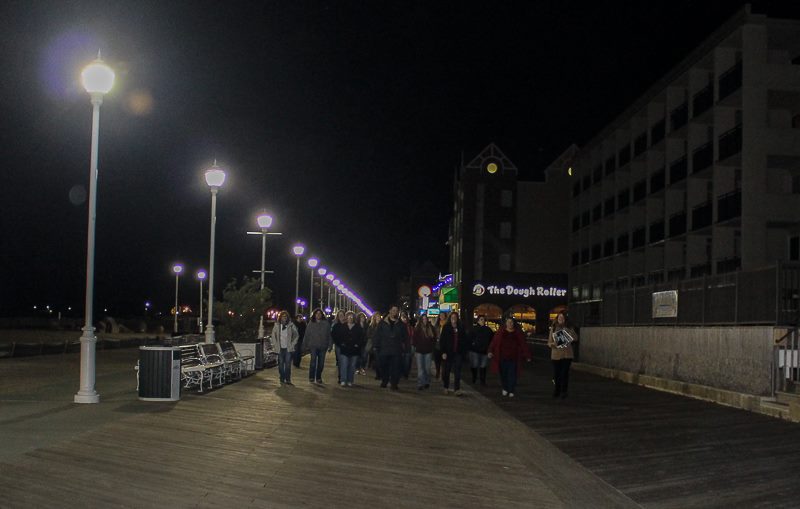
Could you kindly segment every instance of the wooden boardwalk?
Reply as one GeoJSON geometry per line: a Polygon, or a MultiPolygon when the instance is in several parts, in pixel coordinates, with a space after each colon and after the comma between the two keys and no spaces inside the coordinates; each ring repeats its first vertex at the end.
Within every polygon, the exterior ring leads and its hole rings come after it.
{"type": "MultiPolygon", "coordinates": [[[[240,382],[203,395],[187,394],[178,403],[144,403],[135,398],[135,350],[99,352],[97,388],[101,395],[100,405],[75,405],[70,402],[78,381],[77,355],[3,360],[0,370],[0,507],[181,507],[356,508],[467,507],[472,508],[633,507],[637,505],[481,395],[471,391],[463,398],[442,395],[439,391],[420,393],[407,381],[398,394],[378,387],[372,377],[358,377],[359,388],[315,387],[306,383],[306,372],[294,372],[295,387],[277,387],[275,370],[263,371],[240,382]]],[[[336,380],[331,361],[325,371],[328,381],[336,380]]]]}

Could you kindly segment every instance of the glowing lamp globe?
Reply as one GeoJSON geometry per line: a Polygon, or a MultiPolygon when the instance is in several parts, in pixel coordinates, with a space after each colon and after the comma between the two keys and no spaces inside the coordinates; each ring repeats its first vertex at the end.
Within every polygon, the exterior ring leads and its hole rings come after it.
{"type": "Polygon", "coordinates": [[[332,274],[327,274],[326,277],[327,280],[332,281],[334,280],[334,275],[332,274]]]}
{"type": "Polygon", "coordinates": [[[323,268],[319,268],[318,271],[317,271],[320,276],[324,276],[327,272],[327,269],[323,268]]]}
{"type": "Polygon", "coordinates": [[[182,273],[183,269],[183,266],[179,264],[175,264],[172,269],[175,274],[179,274],[182,273]]]}
{"type": "Polygon", "coordinates": [[[317,267],[318,263],[319,263],[318,259],[314,258],[310,258],[307,263],[308,263],[308,266],[313,269],[313,268],[317,267]]]}
{"type": "Polygon", "coordinates": [[[197,277],[199,280],[203,280],[206,279],[207,275],[207,274],[205,271],[201,270],[197,272],[197,277]]]}
{"type": "Polygon", "coordinates": [[[292,250],[294,255],[298,256],[302,256],[305,252],[305,248],[301,245],[295,245],[292,250]]]}
{"type": "Polygon", "coordinates": [[[205,178],[207,185],[213,189],[219,188],[224,184],[226,177],[224,170],[218,166],[215,161],[214,165],[205,172],[205,178]]]}
{"type": "Polygon", "coordinates": [[[341,284],[341,281],[337,279],[334,279],[333,282],[334,287],[338,288],[341,284]]]}
{"type": "Polygon", "coordinates": [[[105,94],[109,92],[113,86],[115,78],[115,73],[110,67],[106,65],[102,59],[98,58],[86,66],[81,73],[81,82],[86,91],[90,94],[105,94]]]}
{"type": "Polygon", "coordinates": [[[260,228],[264,229],[268,228],[272,225],[273,221],[273,219],[270,215],[264,214],[257,216],[257,222],[260,228]]]}

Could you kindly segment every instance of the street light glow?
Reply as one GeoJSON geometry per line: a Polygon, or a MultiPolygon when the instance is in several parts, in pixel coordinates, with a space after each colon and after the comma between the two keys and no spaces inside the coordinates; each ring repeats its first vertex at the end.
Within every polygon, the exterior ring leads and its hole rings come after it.
{"type": "Polygon", "coordinates": [[[221,187],[224,183],[226,178],[226,174],[224,170],[217,165],[216,160],[210,169],[205,172],[205,179],[208,186],[213,189],[217,189],[221,187]]]}
{"type": "Polygon", "coordinates": [[[304,254],[305,250],[304,246],[300,245],[295,245],[292,250],[294,255],[298,256],[302,256],[304,254]]]}
{"type": "Polygon", "coordinates": [[[183,266],[180,264],[175,264],[172,269],[175,274],[179,274],[182,273],[183,269],[183,266]]]}
{"type": "Polygon", "coordinates": [[[313,269],[314,268],[318,266],[319,260],[315,258],[310,258],[307,263],[308,263],[308,266],[313,269]]]}
{"type": "Polygon", "coordinates": [[[341,283],[342,282],[338,279],[334,279],[333,282],[334,287],[338,288],[341,283]]]}
{"type": "Polygon", "coordinates": [[[262,214],[257,217],[257,222],[260,228],[264,229],[269,228],[270,228],[273,222],[273,218],[270,215],[266,214],[262,214]]]}
{"type": "Polygon", "coordinates": [[[333,281],[334,279],[334,275],[330,273],[326,275],[326,279],[329,281],[333,281]]]}
{"type": "Polygon", "coordinates": [[[327,269],[323,267],[322,267],[317,270],[319,271],[317,271],[320,276],[324,276],[327,272],[327,269]]]}
{"type": "Polygon", "coordinates": [[[109,92],[113,86],[115,78],[115,72],[100,59],[98,54],[98,58],[86,66],[81,73],[81,82],[86,91],[90,94],[105,94],[109,92]]]}
{"type": "Polygon", "coordinates": [[[203,280],[206,279],[207,275],[207,273],[203,270],[199,270],[196,275],[199,280],[203,280]]]}

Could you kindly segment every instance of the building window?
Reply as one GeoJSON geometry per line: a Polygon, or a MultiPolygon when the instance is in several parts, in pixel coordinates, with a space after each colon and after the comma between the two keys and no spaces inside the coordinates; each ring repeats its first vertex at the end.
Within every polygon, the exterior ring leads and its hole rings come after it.
{"type": "Polygon", "coordinates": [[[800,236],[793,236],[789,238],[789,261],[800,261],[800,236]]]}
{"type": "Polygon", "coordinates": [[[500,238],[503,239],[510,239],[511,237],[511,232],[512,228],[510,222],[501,222],[500,225],[500,238]]]}
{"type": "Polygon", "coordinates": [[[511,258],[510,254],[501,254],[499,257],[499,269],[503,271],[510,271],[511,269],[511,258]]]}
{"type": "Polygon", "coordinates": [[[511,190],[501,190],[501,207],[513,207],[513,196],[511,190]]]}
{"type": "Polygon", "coordinates": [[[791,190],[792,194],[800,194],[800,175],[793,175],[791,178],[791,190]]]}

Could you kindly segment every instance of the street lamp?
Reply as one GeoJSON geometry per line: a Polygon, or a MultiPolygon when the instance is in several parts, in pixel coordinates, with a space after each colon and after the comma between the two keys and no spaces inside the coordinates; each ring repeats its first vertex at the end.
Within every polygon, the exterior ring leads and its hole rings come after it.
{"type": "MultiPolygon", "coordinates": [[[[263,292],[265,284],[265,260],[266,238],[268,232],[268,228],[273,224],[273,218],[267,214],[262,214],[257,217],[257,222],[261,230],[262,243],[261,272],[260,289],[263,297],[263,292]]],[[[265,335],[263,320],[263,310],[261,310],[258,331],[258,339],[262,339],[265,335]]]]}
{"type": "Polygon", "coordinates": [[[179,281],[179,277],[183,270],[183,266],[180,264],[176,264],[171,268],[175,275],[175,311],[174,316],[173,335],[177,335],[178,331],[178,320],[179,310],[178,297],[179,281]]]}
{"type": "Polygon", "coordinates": [[[96,340],[93,324],[94,259],[95,255],[95,234],[98,166],[99,114],[104,95],[110,91],[113,86],[115,75],[114,71],[103,62],[98,51],[98,58],[85,67],[81,73],[82,85],[89,94],[93,108],[91,139],[91,150],[89,184],[89,199],[86,271],[85,323],[81,337],[80,384],[79,390],[74,397],[75,403],[99,403],[99,394],[95,391],[96,369],[96,340]]]}
{"type": "Polygon", "coordinates": [[[215,334],[213,322],[213,308],[214,264],[215,242],[216,210],[216,201],[219,188],[223,185],[226,178],[226,174],[223,169],[218,166],[215,159],[213,166],[205,171],[205,180],[210,189],[212,197],[210,233],[209,283],[208,288],[208,317],[205,335],[205,343],[215,343],[215,334]]]}
{"type": "Polygon", "coordinates": [[[332,282],[335,278],[334,274],[330,273],[328,273],[325,277],[325,279],[329,282],[328,285],[327,305],[326,308],[330,308],[331,306],[331,284],[332,282]]]}
{"type": "Polygon", "coordinates": [[[199,329],[199,333],[202,334],[203,332],[203,322],[202,318],[203,314],[203,281],[207,278],[207,273],[203,270],[199,270],[196,275],[196,276],[200,283],[200,301],[198,319],[199,329]]]}
{"type": "Polygon", "coordinates": [[[339,306],[339,301],[338,288],[341,283],[342,282],[338,279],[333,279],[332,284],[334,288],[334,309],[338,310],[339,306]]]}
{"type": "Polygon", "coordinates": [[[296,298],[295,315],[298,313],[299,288],[299,281],[300,259],[305,251],[305,247],[298,244],[293,247],[292,250],[297,259],[296,264],[296,290],[295,294],[296,298]]]}
{"type": "Polygon", "coordinates": [[[327,269],[321,266],[317,271],[320,277],[320,291],[319,306],[321,309],[324,308],[323,296],[324,290],[324,277],[327,272],[327,269]]]}
{"type": "Polygon", "coordinates": [[[314,277],[314,270],[317,266],[319,262],[318,259],[312,257],[308,259],[307,263],[310,269],[310,285],[309,302],[308,300],[309,306],[309,313],[313,304],[313,299],[314,291],[313,293],[314,277]]]}

